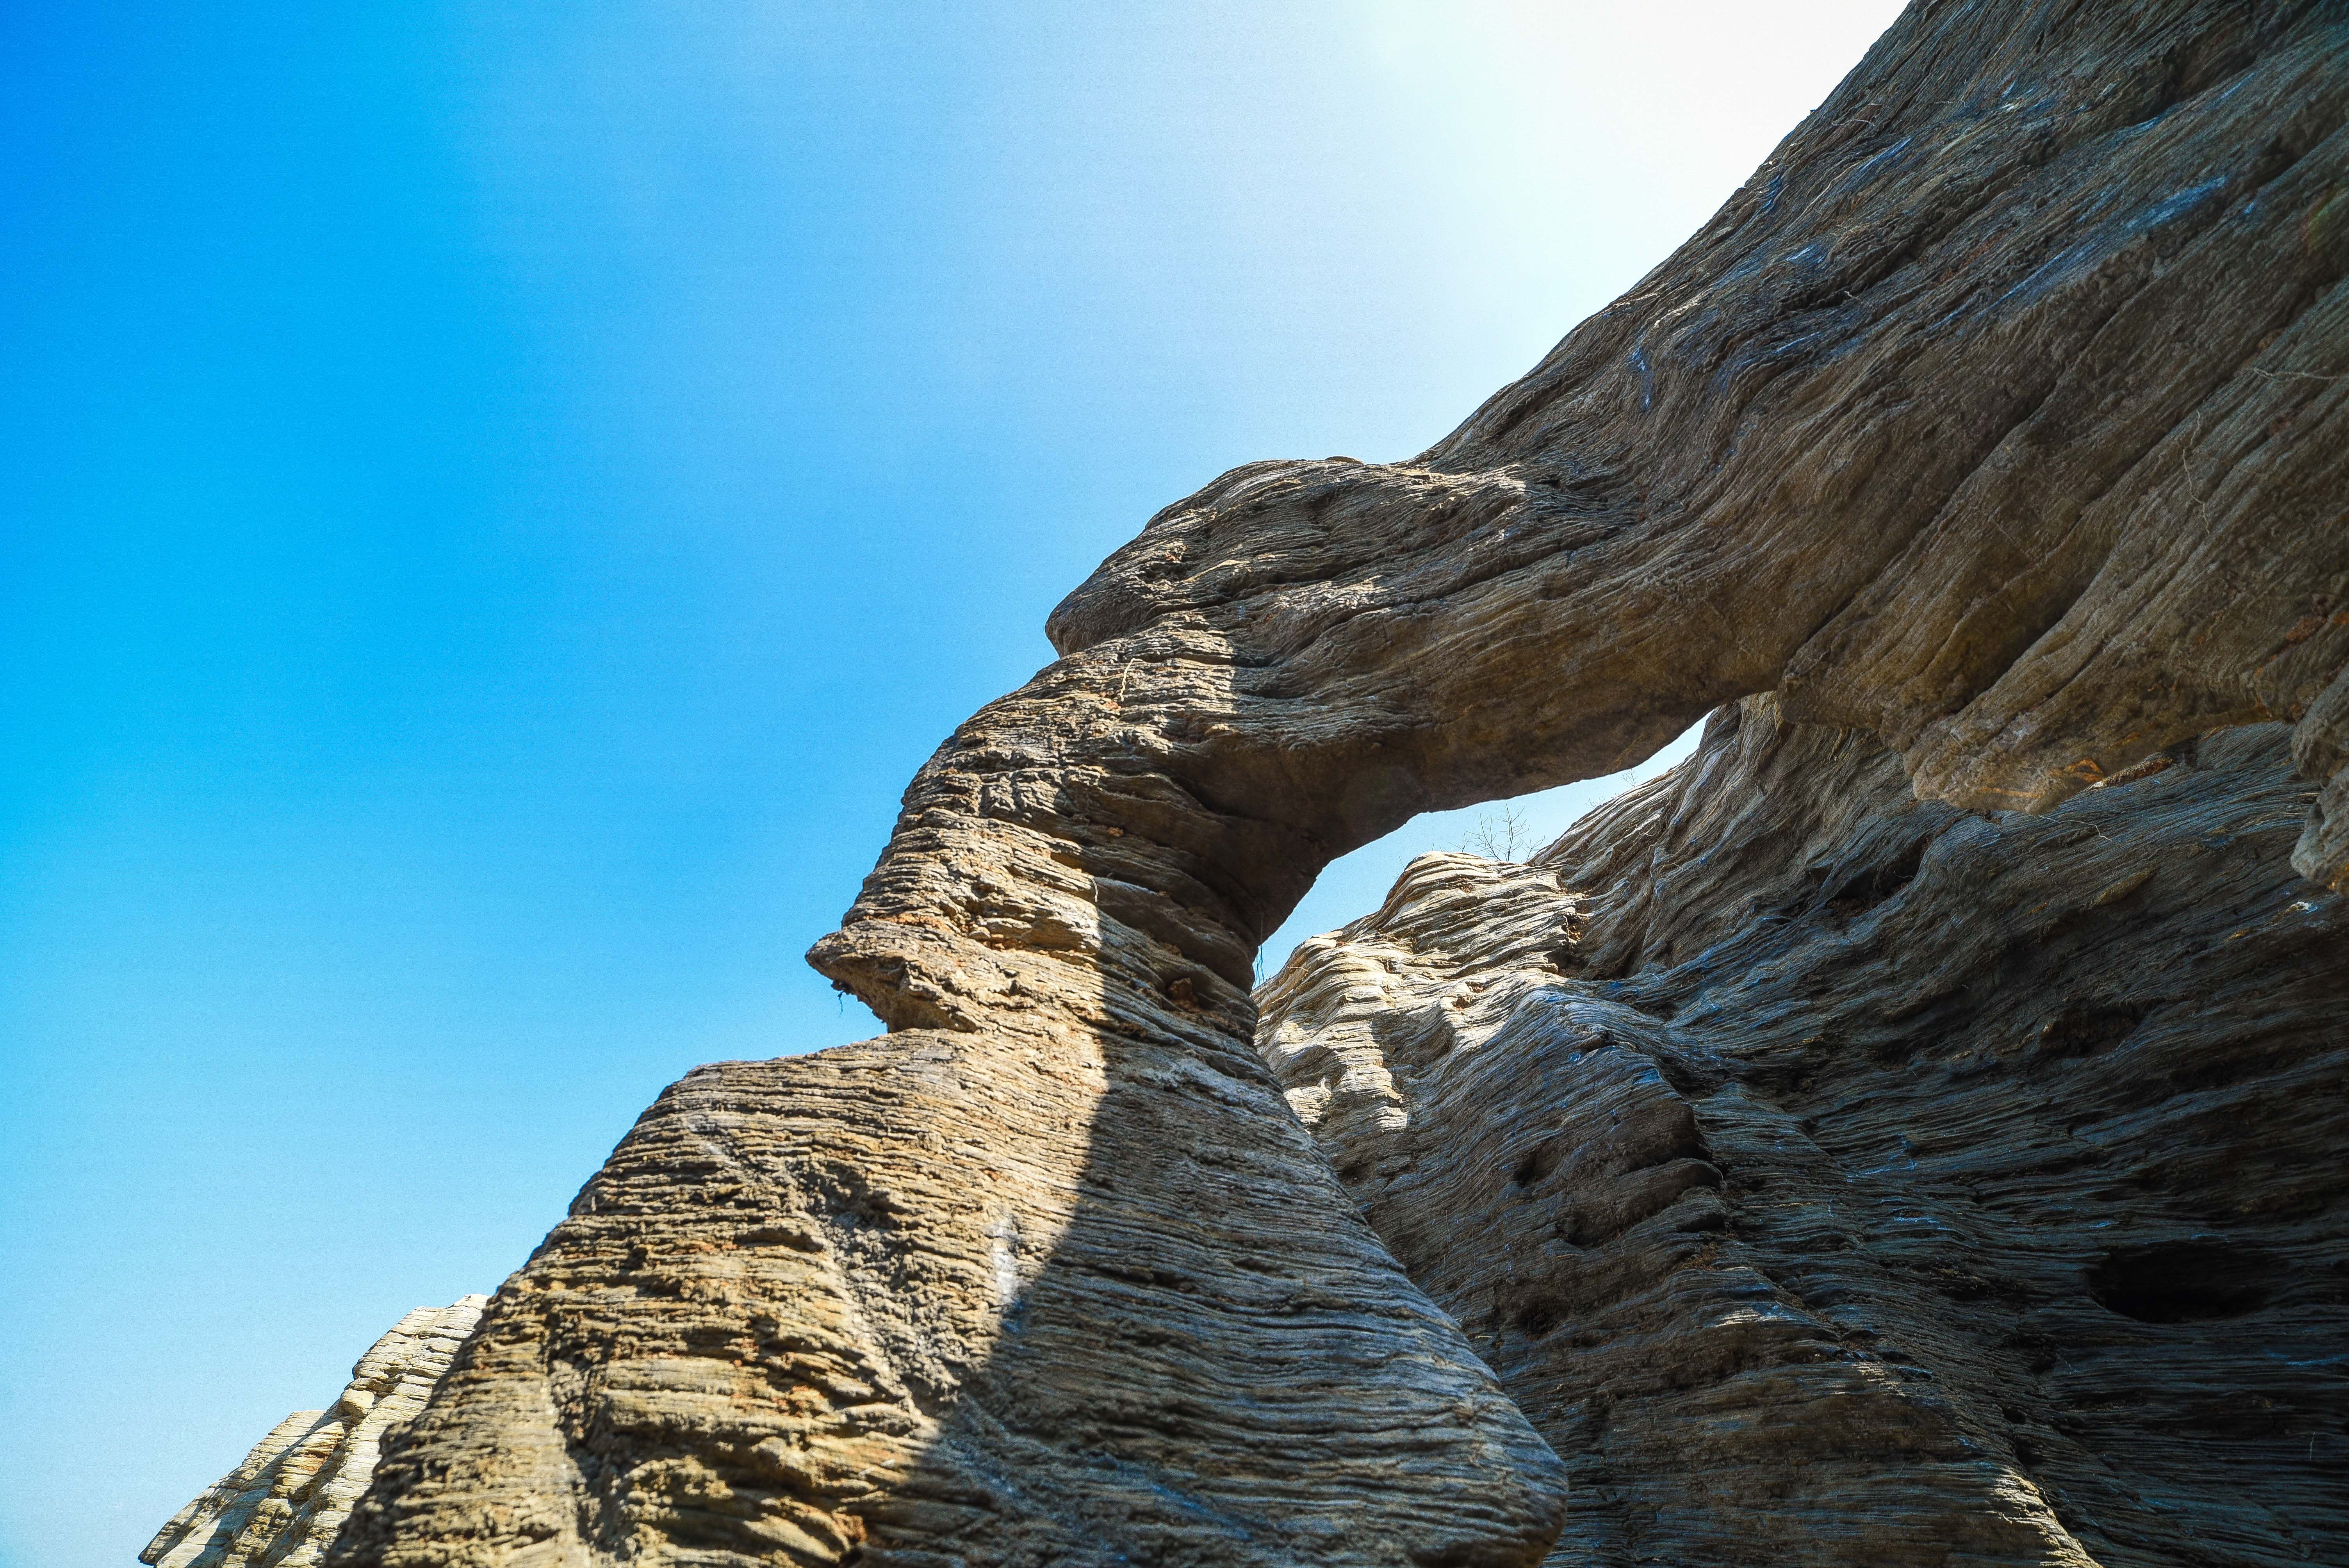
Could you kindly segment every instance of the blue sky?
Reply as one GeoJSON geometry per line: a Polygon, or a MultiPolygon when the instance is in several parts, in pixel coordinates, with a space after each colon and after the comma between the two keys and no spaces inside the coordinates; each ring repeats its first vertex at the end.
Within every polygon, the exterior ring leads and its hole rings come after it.
{"type": "MultiPolygon", "coordinates": [[[[1268,456],[1404,457],[1426,446],[1694,230],[1891,19],[1892,4],[1287,5],[283,4],[150,5],[59,0],[4,8],[0,425],[0,1565],[114,1568],[287,1410],[330,1401],[354,1358],[408,1306],[495,1287],[661,1086],[698,1061],[809,1050],[875,1032],[799,960],[854,896],[912,771],[959,717],[1047,663],[1045,612],[1154,510],[1237,463],[1268,456]]],[[[1412,852],[1458,843],[1475,812],[1421,820],[1333,868],[1267,954],[1369,909],[1412,852]]],[[[1608,790],[1588,785],[1533,802],[1549,832],[1608,790]]]]}

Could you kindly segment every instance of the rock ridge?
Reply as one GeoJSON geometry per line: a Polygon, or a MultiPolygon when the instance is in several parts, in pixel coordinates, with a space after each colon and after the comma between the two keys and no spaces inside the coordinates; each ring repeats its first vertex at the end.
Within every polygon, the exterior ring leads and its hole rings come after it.
{"type": "Polygon", "coordinates": [[[372,1479],[383,1440],[420,1411],[489,1299],[471,1294],[444,1308],[418,1307],[404,1316],[354,1365],[351,1380],[330,1410],[294,1412],[263,1439],[238,1467],[193,1500],[166,1524],[139,1556],[150,1568],[316,1568],[372,1479]]]}
{"type": "MultiPolygon", "coordinates": [[[[812,963],[885,1020],[888,1037],[803,1058],[701,1068],[663,1095],[484,1317],[421,1417],[395,1436],[330,1560],[347,1564],[1068,1562],[1531,1563],[1564,1522],[1564,1468],[1441,1303],[1450,1286],[1373,1233],[1256,1053],[1253,954],[1325,864],[1415,814],[1614,771],[1720,706],[1769,692],[1787,721],[1878,737],[1920,811],[2097,812],[2133,767],[2226,727],[2293,726],[2295,863],[2311,891],[2344,881],[2349,757],[2349,21],[2335,4],[1920,0],[1696,237],[1436,447],[1404,463],[1254,463],[1160,513],[1053,613],[1055,664],[960,727],[915,778],[879,864],[812,963]]],[[[1638,951],[1696,936],[1692,901],[1660,885],[1638,951]]],[[[2058,1538],[2025,1498],[2014,1531],[1966,1546],[1992,1557],[2058,1538]]],[[[1699,1054],[1673,1068],[1699,1086],[1729,1072],[1699,1054]]],[[[1920,977],[1916,1016],[1958,1005],[1920,977]]]]}

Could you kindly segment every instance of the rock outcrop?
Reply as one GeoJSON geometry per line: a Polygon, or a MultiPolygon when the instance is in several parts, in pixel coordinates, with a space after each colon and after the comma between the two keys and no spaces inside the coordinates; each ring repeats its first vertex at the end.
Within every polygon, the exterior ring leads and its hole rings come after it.
{"type": "MultiPolygon", "coordinates": [[[[2342,710],[2349,696],[2349,23],[2333,4],[1920,0],[1702,233],[1439,445],[1411,461],[1251,464],[1159,515],[1053,614],[1058,662],[960,727],[915,779],[882,861],[814,963],[890,1026],[888,1039],[791,1061],[705,1068],[666,1094],[490,1310],[427,1413],[393,1441],[334,1559],[346,1563],[1034,1562],[1525,1563],[1541,1557],[1564,1515],[1559,1462],[1356,1211],[1253,1051],[1252,956],[1324,864],[1415,814],[1614,770],[1723,702],[1775,691],[1788,717],[1878,735],[1919,796],[1964,808],[2045,811],[2156,752],[2222,727],[2287,722],[2323,798],[2297,810],[2300,869],[2316,886],[2343,880],[2342,710]]],[[[2031,1513],[1990,1555],[2055,1537],[2031,1513]]]]}
{"type": "Polygon", "coordinates": [[[2349,1212],[2339,1188],[2349,1129],[2349,899],[2312,890],[2288,862],[2308,799],[2280,725],[2222,732],[2160,769],[2080,794],[2044,815],[1984,819],[1912,797],[1897,758],[1867,735],[1785,723],[1767,697],[1718,714],[1692,760],[1602,810],[1527,865],[1441,854],[1414,862],[1378,913],[1303,947],[1264,989],[1259,1045],[1358,1203],[1408,1272],[1456,1319],[1575,1477],[1559,1563],[2238,1563],[2349,1561],[2349,1212]]]}
{"type": "Polygon", "coordinates": [[[703,1068],[661,1096],[528,1266],[509,1282],[439,1398],[387,1460],[345,1547],[398,1563],[603,1562],[954,1563],[1393,1561],[1399,1540],[1443,1563],[1527,1561],[1557,1529],[1556,1461],[1425,1296],[1401,1280],[1258,1069],[1112,1040],[1099,1057],[940,1032],[795,1059],[703,1068]],[[1299,1236],[1279,1227],[1304,1200],[1338,1220],[1299,1236]],[[1063,1115],[1072,1091],[1103,1102],[1093,1125],[1063,1115]],[[1267,1316],[1288,1329],[1278,1342],[1248,1330],[1267,1316]]]}
{"type": "Polygon", "coordinates": [[[383,1336],[354,1367],[351,1380],[329,1411],[295,1411],[269,1433],[238,1467],[184,1507],[139,1555],[150,1568],[311,1568],[321,1562],[371,1480],[384,1439],[416,1416],[446,1373],[455,1352],[476,1325],[488,1297],[469,1295],[445,1308],[417,1307],[383,1336]]]}

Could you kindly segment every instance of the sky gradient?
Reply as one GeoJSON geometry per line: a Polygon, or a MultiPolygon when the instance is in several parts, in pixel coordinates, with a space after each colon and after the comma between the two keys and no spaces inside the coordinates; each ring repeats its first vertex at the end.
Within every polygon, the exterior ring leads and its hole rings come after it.
{"type": "MultiPolygon", "coordinates": [[[[408,1307],[496,1287],[659,1088],[699,1061],[810,1050],[877,1032],[800,961],[870,869],[906,779],[957,721],[1047,663],[1046,611],[1154,511],[1237,463],[1277,455],[1396,459],[1425,448],[1697,228],[1890,22],[1896,5],[794,5],[757,3],[140,5],[54,0],[0,8],[7,241],[0,300],[0,1568],[123,1568],[159,1524],[289,1410],[330,1402],[357,1356],[408,1307]]],[[[1460,842],[1477,812],[1423,819],[1332,868],[1268,954],[1369,910],[1412,853],[1460,842]]],[[[1554,790],[1529,808],[1546,836],[1616,785],[1554,790]]]]}

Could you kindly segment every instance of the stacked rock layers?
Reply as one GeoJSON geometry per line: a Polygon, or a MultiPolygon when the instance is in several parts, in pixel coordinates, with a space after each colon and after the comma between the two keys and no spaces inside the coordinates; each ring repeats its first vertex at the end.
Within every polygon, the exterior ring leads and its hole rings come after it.
{"type": "MultiPolygon", "coordinates": [[[[1922,0],[1696,238],[1440,445],[1412,461],[1251,464],[1158,516],[1053,615],[1058,663],[960,727],[916,778],[881,864],[815,963],[895,1030],[890,1040],[792,1063],[706,1068],[657,1105],[488,1315],[425,1417],[393,1444],[336,1558],[357,1564],[916,1561],[1528,1563],[1564,1516],[1557,1463],[1346,1202],[1253,1053],[1252,954],[1325,863],[1413,814],[1611,770],[1725,700],[1781,689],[1790,716],[1880,734],[1923,795],[1969,807],[2046,809],[2161,748],[2228,724],[2296,722],[2302,767],[2338,769],[2349,641],[2349,24],[2331,4],[1922,0]],[[1334,1517],[1295,1501],[1343,1475],[1381,1475],[1334,1517]]],[[[2337,783],[2301,818],[2300,870],[2328,886],[2344,872],[2337,783]]]]}
{"type": "Polygon", "coordinates": [[[372,1478],[383,1439],[419,1413],[479,1318],[487,1297],[469,1295],[446,1308],[417,1307],[386,1333],[355,1366],[351,1380],[330,1411],[297,1411],[277,1425],[235,1469],[182,1509],[140,1554],[151,1568],[309,1568],[321,1562],[372,1478]]]}
{"type": "Polygon", "coordinates": [[[1446,854],[1415,861],[1377,913],[1304,946],[1265,990],[1260,1045],[1351,1193],[1411,1274],[1456,1317],[1576,1478],[1559,1563],[2276,1563],[2349,1561],[2349,1215],[2338,1186],[2349,1117],[2349,900],[2313,890],[2288,864],[2308,798],[2279,726],[2223,732],[2158,770],[2081,794],[2044,816],[1984,819],[1911,798],[1897,758],[1867,736],[1783,723],[1769,698],[1717,715],[1692,760],[1599,811],[1529,865],[1446,854]]]}

